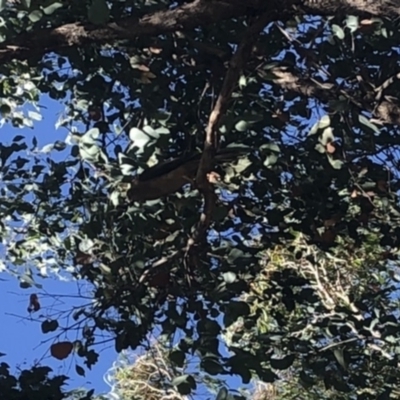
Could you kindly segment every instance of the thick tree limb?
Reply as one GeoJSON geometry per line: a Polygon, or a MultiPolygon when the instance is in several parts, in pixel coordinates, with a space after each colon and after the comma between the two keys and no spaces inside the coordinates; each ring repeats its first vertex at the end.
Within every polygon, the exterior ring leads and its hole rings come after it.
{"type": "Polygon", "coordinates": [[[306,0],[302,2],[303,8],[307,13],[325,15],[333,15],[339,13],[344,13],[361,16],[366,14],[370,14],[382,17],[399,17],[400,13],[400,0],[306,0]]]}
{"type": "Polygon", "coordinates": [[[246,4],[241,7],[224,2],[196,0],[175,9],[156,12],[145,16],[139,20],[135,17],[131,17],[110,23],[104,26],[98,27],[89,24],[75,23],[66,24],[56,28],[46,29],[18,37],[14,40],[0,46],[0,61],[4,62],[13,59],[27,59],[31,56],[59,50],[64,48],[84,46],[89,43],[94,44],[111,43],[116,40],[129,39],[133,40],[140,36],[155,36],[179,30],[191,29],[200,26],[205,26],[217,22],[246,14],[246,4]]]}
{"type": "Polygon", "coordinates": [[[192,2],[171,10],[160,11],[147,15],[140,19],[132,17],[113,22],[103,26],[97,27],[90,24],[84,24],[79,22],[66,24],[55,28],[44,29],[20,36],[0,45],[0,61],[5,62],[15,59],[24,60],[51,52],[74,46],[83,46],[89,43],[94,44],[111,43],[116,40],[129,39],[131,40],[141,36],[155,36],[179,30],[192,29],[199,26],[205,26],[225,20],[267,11],[275,15],[276,20],[280,19],[282,13],[288,12],[296,14],[331,15],[345,13],[362,16],[367,14],[371,14],[383,17],[400,17],[400,0],[287,0],[273,1],[249,0],[245,1],[237,0],[196,0],[192,2]]]}

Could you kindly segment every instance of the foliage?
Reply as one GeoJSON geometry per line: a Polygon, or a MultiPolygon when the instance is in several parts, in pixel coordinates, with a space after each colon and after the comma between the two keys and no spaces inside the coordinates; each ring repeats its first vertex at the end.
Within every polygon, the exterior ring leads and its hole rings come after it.
{"type": "MultiPolygon", "coordinates": [[[[0,143],[2,220],[0,235],[5,252],[3,265],[20,279],[23,288],[35,286],[35,276],[57,274],[91,283],[93,302],[74,311],[73,318],[82,331],[79,340],[62,339],[58,321],[43,317],[42,332],[55,334],[61,343],[51,349],[52,356],[62,360],[74,352],[90,367],[97,361],[96,335],[100,330],[112,336],[117,352],[138,347],[156,326],[173,343],[184,363],[189,354],[197,353],[200,370],[212,376],[239,375],[245,384],[255,377],[268,384],[291,375],[304,386],[304,397],[326,396],[330,398],[381,399],[398,397],[399,326],[395,271],[400,240],[398,190],[399,103],[398,56],[400,37],[396,7],[387,1],[367,2],[360,11],[355,1],[287,2],[233,1],[74,1],[0,1],[0,110],[3,126],[30,127],[38,119],[45,94],[66,106],[56,126],[68,129],[68,138],[39,149],[36,137],[30,143],[20,134],[10,143],[0,143]],[[203,148],[196,191],[190,184],[178,193],[146,203],[130,203],[126,195],[134,174],[157,162],[187,154],[203,148]],[[222,182],[213,186],[202,173],[214,144],[247,146],[249,154],[218,173],[222,182]],[[231,332],[225,351],[221,351],[220,340],[231,332]]],[[[294,382],[282,387],[299,397],[294,382]]]]}
{"type": "Polygon", "coordinates": [[[93,391],[76,390],[72,391],[65,391],[63,387],[68,379],[66,376],[50,376],[51,368],[42,366],[36,366],[28,370],[21,370],[18,377],[11,374],[9,366],[3,362],[0,365],[0,391],[3,397],[12,400],[22,400],[26,399],[35,400],[47,399],[60,400],[64,399],[73,400],[92,400],[93,391]]]}
{"type": "MultiPolygon", "coordinates": [[[[262,271],[249,292],[242,295],[242,300],[251,306],[251,312],[245,320],[226,317],[227,332],[224,337],[229,346],[255,354],[281,378],[285,380],[285,385],[276,385],[274,398],[280,399],[301,398],[307,399],[332,398],[336,399],[369,398],[378,398],[392,392],[391,385],[397,374],[398,340],[398,277],[394,263],[388,267],[387,254],[379,244],[375,235],[368,235],[360,246],[355,247],[353,241],[348,241],[346,235],[339,239],[341,244],[328,253],[308,244],[302,234],[298,234],[291,247],[278,246],[265,252],[262,271]],[[301,387],[309,389],[301,396],[301,387]]],[[[393,389],[393,395],[398,396],[397,389],[393,389]]]]}
{"type": "MultiPolygon", "coordinates": [[[[112,387],[111,396],[128,399],[178,400],[185,400],[190,398],[186,395],[194,389],[198,394],[198,386],[207,382],[207,377],[203,374],[195,373],[188,371],[188,365],[183,364],[183,354],[175,350],[165,343],[153,340],[150,346],[140,354],[129,354],[129,352],[122,352],[118,360],[109,372],[108,377],[108,381],[112,387]]],[[[218,382],[218,386],[222,383],[218,382]]]]}

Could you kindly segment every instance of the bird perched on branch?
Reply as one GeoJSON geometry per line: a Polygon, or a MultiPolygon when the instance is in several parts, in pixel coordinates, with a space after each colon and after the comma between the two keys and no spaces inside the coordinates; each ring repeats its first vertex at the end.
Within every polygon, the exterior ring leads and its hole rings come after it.
{"type": "MultiPolygon", "coordinates": [[[[194,182],[201,158],[201,153],[196,153],[182,157],[163,162],[147,169],[142,173],[135,177],[127,194],[130,201],[144,201],[157,199],[171,194],[176,192],[186,184],[194,182]]],[[[217,152],[214,158],[215,164],[225,164],[230,163],[242,155],[248,153],[247,149],[240,147],[228,147],[217,152]]]]}

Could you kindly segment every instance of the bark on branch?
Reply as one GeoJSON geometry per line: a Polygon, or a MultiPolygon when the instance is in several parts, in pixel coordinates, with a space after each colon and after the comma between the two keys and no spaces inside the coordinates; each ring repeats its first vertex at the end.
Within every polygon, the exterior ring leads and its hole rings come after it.
{"type": "Polygon", "coordinates": [[[273,14],[267,13],[256,19],[254,23],[249,27],[244,36],[230,62],[230,64],[224,79],[222,87],[209,118],[208,124],[206,128],[204,146],[201,161],[197,172],[196,181],[197,185],[204,197],[204,210],[201,216],[200,221],[194,236],[194,241],[202,239],[206,233],[210,223],[215,204],[215,197],[214,188],[211,182],[207,178],[208,173],[212,170],[214,155],[217,149],[219,143],[218,130],[220,121],[228,107],[229,102],[245,65],[251,54],[251,51],[257,36],[263,29],[273,18],[273,14]]]}
{"type": "Polygon", "coordinates": [[[156,12],[145,16],[139,20],[135,17],[126,18],[100,27],[96,27],[90,24],[83,24],[79,22],[66,24],[56,28],[44,29],[28,35],[22,35],[0,46],[0,61],[5,62],[14,59],[27,59],[33,55],[38,55],[70,47],[79,47],[89,44],[99,44],[112,43],[117,40],[135,39],[140,36],[155,36],[179,30],[185,30],[207,25],[235,17],[245,15],[247,11],[246,5],[240,6],[230,4],[226,2],[196,0],[175,9],[156,12]]]}
{"type": "Polygon", "coordinates": [[[83,46],[89,43],[94,44],[112,43],[116,40],[127,39],[135,39],[141,36],[155,36],[179,30],[192,29],[199,26],[205,26],[225,20],[268,11],[271,15],[275,14],[277,20],[285,13],[297,14],[330,15],[347,13],[360,16],[370,14],[382,17],[400,17],[400,0],[282,0],[278,1],[252,0],[194,0],[193,2],[174,9],[156,12],[139,19],[132,17],[112,22],[104,26],[99,27],[78,22],[66,24],[55,28],[44,29],[20,36],[0,45],[0,61],[4,63],[13,59],[24,60],[51,52],[74,46],[83,46]]]}

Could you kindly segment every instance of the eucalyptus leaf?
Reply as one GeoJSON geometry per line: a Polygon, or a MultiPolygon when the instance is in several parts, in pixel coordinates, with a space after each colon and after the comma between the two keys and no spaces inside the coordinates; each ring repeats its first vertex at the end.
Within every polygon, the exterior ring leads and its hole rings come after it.
{"type": "Polygon", "coordinates": [[[45,15],[49,15],[53,14],[56,10],[64,6],[63,5],[61,2],[55,2],[48,5],[48,6],[43,8],[43,12],[45,15]]]}
{"type": "Polygon", "coordinates": [[[380,132],[379,128],[368,120],[366,117],[360,114],[358,116],[359,122],[367,127],[376,133],[379,134],[380,132]]]}
{"type": "Polygon", "coordinates": [[[35,23],[39,21],[42,17],[43,16],[43,12],[40,10],[33,10],[30,14],[29,12],[28,18],[29,18],[31,22],[35,23]]]}
{"type": "Polygon", "coordinates": [[[103,25],[107,23],[109,19],[110,15],[110,11],[106,0],[92,0],[92,2],[89,8],[88,9],[88,18],[89,22],[95,25],[103,25]]]}
{"type": "Polygon", "coordinates": [[[344,30],[339,26],[335,24],[333,24],[331,28],[334,35],[337,37],[341,40],[343,40],[345,36],[344,30]]]}

